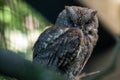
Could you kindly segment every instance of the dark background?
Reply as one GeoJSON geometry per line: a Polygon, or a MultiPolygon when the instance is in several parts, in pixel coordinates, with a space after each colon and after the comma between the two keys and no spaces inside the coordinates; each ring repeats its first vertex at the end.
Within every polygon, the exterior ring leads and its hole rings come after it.
{"type": "MultiPolygon", "coordinates": [[[[45,1],[38,0],[32,1],[34,0],[25,0],[26,2],[27,3],[31,6],[36,10],[39,12],[48,19],[48,20],[54,24],[59,13],[63,10],[65,5],[71,5],[82,6],[86,6],[81,3],[79,3],[74,0],[43,0],[45,1]]],[[[104,25],[100,22],[102,21],[99,21],[99,27],[100,25],[99,30],[99,40],[97,45],[94,50],[94,54],[93,52],[94,56],[96,52],[96,54],[100,53],[100,51],[108,50],[106,49],[114,45],[115,44],[115,40],[114,39],[110,34],[111,33],[106,32],[108,31],[104,29],[104,25]]]]}

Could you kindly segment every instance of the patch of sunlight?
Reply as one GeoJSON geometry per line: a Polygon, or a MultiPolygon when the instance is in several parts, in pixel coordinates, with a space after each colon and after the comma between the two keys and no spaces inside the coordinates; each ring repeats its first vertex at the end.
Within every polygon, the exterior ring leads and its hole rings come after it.
{"type": "Polygon", "coordinates": [[[32,53],[33,55],[33,47],[40,34],[42,31],[41,31],[37,29],[33,29],[35,30],[31,30],[26,33],[28,33],[27,36],[28,44],[29,42],[27,52],[29,54],[25,54],[25,59],[30,60],[28,61],[32,61],[33,57],[32,53]]]}
{"type": "Polygon", "coordinates": [[[29,45],[32,49],[34,45],[34,44],[38,38],[42,31],[34,30],[32,31],[30,31],[28,37],[28,38],[30,45],[29,45]]]}
{"type": "Polygon", "coordinates": [[[8,49],[15,51],[18,51],[26,53],[28,51],[26,51],[28,47],[28,40],[26,36],[26,35],[21,32],[17,30],[11,30],[13,31],[6,30],[6,37],[8,40],[7,39],[8,49]]]}

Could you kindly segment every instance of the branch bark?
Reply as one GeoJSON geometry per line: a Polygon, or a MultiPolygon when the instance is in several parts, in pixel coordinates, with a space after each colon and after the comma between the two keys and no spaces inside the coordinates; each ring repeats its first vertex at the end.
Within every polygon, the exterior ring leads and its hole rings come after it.
{"type": "Polygon", "coordinates": [[[31,62],[27,60],[26,60],[22,57],[17,54],[14,54],[16,53],[8,50],[2,49],[0,47],[0,74],[4,74],[3,75],[16,78],[20,80],[64,80],[63,77],[59,76],[61,75],[55,74],[52,72],[45,69],[38,64],[34,64],[31,62]]]}
{"type": "Polygon", "coordinates": [[[6,76],[15,77],[15,78],[23,80],[23,79],[27,79],[30,77],[27,77],[28,71],[29,71],[29,75],[33,75],[31,74],[30,74],[32,71],[33,66],[31,62],[26,60],[20,56],[11,51],[6,50],[2,49],[0,49],[0,73],[6,75],[6,76]]]}

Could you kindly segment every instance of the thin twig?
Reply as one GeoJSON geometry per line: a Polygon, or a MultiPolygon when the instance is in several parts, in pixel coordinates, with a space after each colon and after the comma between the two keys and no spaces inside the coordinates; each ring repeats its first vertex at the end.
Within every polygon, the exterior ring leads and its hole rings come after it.
{"type": "Polygon", "coordinates": [[[96,72],[92,72],[85,74],[87,73],[83,73],[78,76],[77,75],[75,79],[77,80],[81,80],[81,79],[86,77],[91,76],[100,72],[101,71],[94,71],[96,72]]]}

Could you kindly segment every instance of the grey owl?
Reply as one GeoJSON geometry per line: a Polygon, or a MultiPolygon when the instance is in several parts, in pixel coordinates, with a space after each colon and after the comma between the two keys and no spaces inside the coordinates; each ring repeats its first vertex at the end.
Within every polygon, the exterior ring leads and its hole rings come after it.
{"type": "Polygon", "coordinates": [[[59,14],[55,24],[55,26],[53,26],[47,29],[40,35],[33,48],[33,62],[42,64],[43,65],[52,70],[55,70],[60,72],[68,77],[68,80],[76,80],[76,78],[74,78],[80,74],[89,58],[90,57],[94,47],[95,46],[98,39],[98,20],[96,15],[96,11],[92,9],[85,8],[76,6],[65,6],[65,9],[59,14]]]}

